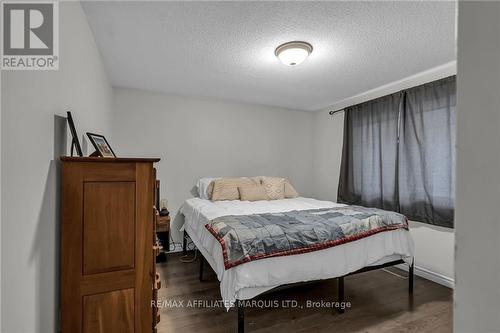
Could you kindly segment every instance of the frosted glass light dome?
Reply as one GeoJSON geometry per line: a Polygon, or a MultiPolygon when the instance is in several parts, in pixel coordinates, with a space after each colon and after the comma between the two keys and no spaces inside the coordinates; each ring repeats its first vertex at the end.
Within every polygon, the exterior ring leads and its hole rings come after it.
{"type": "Polygon", "coordinates": [[[291,42],[285,43],[277,47],[275,51],[275,54],[279,59],[282,63],[288,66],[294,66],[298,65],[304,61],[310,54],[313,50],[312,45],[306,42],[295,41],[291,42]]]}

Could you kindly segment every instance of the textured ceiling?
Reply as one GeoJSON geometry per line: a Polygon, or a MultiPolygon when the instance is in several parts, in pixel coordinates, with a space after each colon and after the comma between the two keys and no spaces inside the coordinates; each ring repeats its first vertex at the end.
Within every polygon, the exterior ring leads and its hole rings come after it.
{"type": "Polygon", "coordinates": [[[330,105],[337,101],[446,63],[455,60],[455,2],[132,2],[115,2],[83,2],[83,6],[101,52],[113,86],[127,87],[185,95],[221,98],[239,101],[287,107],[295,109],[314,110],[330,105]],[[274,55],[274,47],[291,40],[303,40],[312,44],[315,50],[304,63],[296,67],[284,66],[274,55]]]}

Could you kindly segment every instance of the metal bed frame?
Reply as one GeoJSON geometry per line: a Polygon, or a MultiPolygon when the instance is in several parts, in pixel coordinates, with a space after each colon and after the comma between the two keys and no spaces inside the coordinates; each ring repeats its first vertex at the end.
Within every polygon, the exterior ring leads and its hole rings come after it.
{"type": "MultiPolygon", "coordinates": [[[[344,278],[348,276],[379,269],[381,269],[401,264],[407,264],[401,259],[374,266],[368,266],[343,276],[334,278],[332,279],[337,279],[337,302],[341,303],[345,301],[344,284],[344,278]]],[[[238,333],[244,333],[245,311],[244,300],[237,300],[236,303],[237,307],[238,329],[238,333]]],[[[413,295],[414,283],[414,258],[409,266],[408,275],[408,292],[411,297],[413,295]]],[[[314,280],[312,281],[280,285],[261,294],[256,297],[276,291],[301,285],[320,280],[314,280]]],[[[203,272],[205,259],[200,252],[200,257],[199,278],[200,282],[203,281],[203,272]]],[[[187,251],[186,247],[187,243],[186,239],[188,234],[184,230],[183,248],[183,252],[185,255],[187,251]]],[[[338,307],[337,312],[341,314],[345,312],[345,310],[338,307]]]]}

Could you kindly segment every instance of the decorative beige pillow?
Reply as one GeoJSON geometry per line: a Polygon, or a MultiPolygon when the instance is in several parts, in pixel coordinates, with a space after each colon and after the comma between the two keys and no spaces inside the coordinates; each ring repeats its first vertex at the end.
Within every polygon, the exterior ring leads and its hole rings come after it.
{"type": "Polygon", "coordinates": [[[265,188],[267,194],[270,200],[284,199],[285,198],[284,193],[285,180],[284,178],[272,177],[261,177],[262,184],[265,188]]]}
{"type": "Polygon", "coordinates": [[[211,199],[212,201],[233,200],[239,200],[240,198],[238,187],[257,185],[255,181],[250,178],[246,177],[241,177],[239,178],[226,178],[218,179],[213,181],[213,189],[211,199]]]}
{"type": "Polygon", "coordinates": [[[210,200],[212,200],[212,197],[214,185],[214,181],[211,181],[207,188],[207,193],[209,201],[210,200]]]}
{"type": "MultiPolygon", "coordinates": [[[[211,181],[207,188],[208,199],[211,200],[212,200],[212,196],[214,185],[214,181],[211,181]]],[[[261,180],[262,176],[257,176],[259,177],[250,177],[255,183],[255,184],[259,185],[261,184],[261,180]]],[[[248,178],[246,177],[240,177],[243,178],[248,178]]]]}
{"type": "Polygon", "coordinates": [[[264,186],[262,185],[254,185],[250,186],[244,186],[238,187],[239,192],[240,196],[240,200],[245,201],[251,201],[268,200],[268,196],[264,186]]]}
{"type": "Polygon", "coordinates": [[[284,189],[284,194],[285,198],[295,198],[299,196],[298,192],[295,189],[288,180],[285,180],[284,189]]]}

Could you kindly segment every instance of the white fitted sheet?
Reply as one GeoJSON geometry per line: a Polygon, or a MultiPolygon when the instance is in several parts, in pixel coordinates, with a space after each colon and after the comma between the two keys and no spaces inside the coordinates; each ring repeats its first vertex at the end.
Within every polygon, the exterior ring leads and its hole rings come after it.
{"type": "Polygon", "coordinates": [[[332,278],[345,275],[367,266],[377,265],[391,261],[402,259],[409,263],[414,254],[414,245],[409,232],[403,229],[379,233],[362,239],[330,248],[308,253],[257,260],[242,264],[226,270],[224,266],[221,245],[204,226],[211,220],[220,216],[233,215],[241,215],[337,207],[344,205],[328,201],[321,201],[310,198],[299,197],[292,199],[250,202],[246,201],[221,201],[215,202],[198,198],[188,199],[180,209],[185,218],[184,228],[198,249],[216,273],[219,281],[222,299],[227,304],[231,304],[237,299],[250,299],[268,290],[284,284],[332,278]]]}

